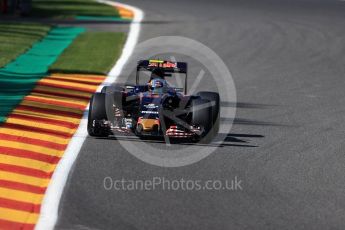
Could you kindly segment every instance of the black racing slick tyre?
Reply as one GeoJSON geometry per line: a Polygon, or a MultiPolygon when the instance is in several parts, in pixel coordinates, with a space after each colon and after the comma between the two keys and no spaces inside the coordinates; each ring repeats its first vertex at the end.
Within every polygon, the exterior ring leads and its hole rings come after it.
{"type": "Polygon", "coordinates": [[[214,135],[217,135],[219,131],[220,121],[220,98],[219,94],[215,92],[203,91],[196,94],[199,96],[203,99],[209,100],[213,105],[212,106],[212,120],[213,126],[212,130],[214,135]]]}
{"type": "Polygon", "coordinates": [[[123,86],[118,84],[113,84],[115,85],[105,86],[103,87],[101,91],[101,93],[112,93],[116,91],[125,91],[124,87],[123,86]]]}
{"type": "Polygon", "coordinates": [[[87,127],[88,133],[90,136],[99,137],[104,137],[108,136],[108,134],[106,130],[102,130],[101,128],[96,125],[93,124],[95,120],[107,120],[106,108],[105,103],[105,94],[103,93],[95,93],[92,97],[90,103],[88,117],[88,123],[87,127]]]}
{"type": "Polygon", "coordinates": [[[210,105],[210,101],[205,99],[201,99],[199,98],[191,101],[192,120],[191,121],[192,124],[195,125],[202,127],[204,131],[203,135],[200,137],[202,142],[209,142],[212,138],[212,134],[209,132],[212,128],[212,107],[208,106],[210,105]]]}

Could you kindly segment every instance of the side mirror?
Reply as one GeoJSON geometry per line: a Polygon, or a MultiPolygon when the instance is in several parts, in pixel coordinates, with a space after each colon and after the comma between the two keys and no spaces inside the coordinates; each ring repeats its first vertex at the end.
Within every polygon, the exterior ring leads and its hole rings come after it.
{"type": "Polygon", "coordinates": [[[184,89],[182,88],[174,88],[176,92],[184,92],[184,89]]]}
{"type": "Polygon", "coordinates": [[[135,87],[131,85],[126,85],[126,87],[125,85],[126,89],[134,89],[135,87]]]}

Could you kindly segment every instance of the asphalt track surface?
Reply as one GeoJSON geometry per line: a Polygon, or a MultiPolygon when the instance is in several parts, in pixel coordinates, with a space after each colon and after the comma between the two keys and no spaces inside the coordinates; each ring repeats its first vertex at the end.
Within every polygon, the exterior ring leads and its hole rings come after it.
{"type": "MultiPolygon", "coordinates": [[[[140,40],[166,35],[183,36],[200,41],[215,51],[223,60],[232,72],[238,97],[237,103],[225,102],[224,107],[238,106],[233,128],[222,145],[208,157],[194,164],[176,168],[167,168],[150,165],[132,156],[115,140],[88,138],[84,144],[68,180],[61,202],[60,215],[56,229],[246,229],[345,229],[345,198],[344,194],[345,174],[344,140],[345,120],[345,102],[344,77],[345,73],[344,38],[345,3],[338,1],[273,1],[261,0],[227,1],[223,0],[204,1],[175,1],[129,0],[125,3],[140,7],[146,14],[142,27],[140,40]],[[103,188],[103,179],[108,176],[117,179],[124,178],[130,180],[163,177],[173,180],[182,178],[196,180],[240,178],[243,182],[241,191],[163,191],[159,189],[152,191],[108,191],[103,188]]],[[[212,84],[206,77],[199,88],[206,89],[212,84]]],[[[232,118],[222,117],[222,123],[230,122],[232,118]]],[[[151,143],[159,148],[166,145],[160,143],[151,143]]]]}

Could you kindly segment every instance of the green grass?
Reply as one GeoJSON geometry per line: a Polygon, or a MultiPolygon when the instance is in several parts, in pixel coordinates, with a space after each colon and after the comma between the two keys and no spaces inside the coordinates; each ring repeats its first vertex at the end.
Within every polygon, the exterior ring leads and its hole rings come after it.
{"type": "Polygon", "coordinates": [[[43,17],[58,18],[73,18],[78,15],[83,16],[119,16],[118,11],[114,7],[104,4],[99,3],[93,0],[33,0],[33,4],[32,13],[33,16],[43,17]]]}
{"type": "Polygon", "coordinates": [[[116,62],[122,51],[122,48],[126,38],[125,33],[107,32],[86,32],[78,37],[63,53],[58,59],[50,68],[49,72],[76,73],[83,73],[106,74],[116,62]]]}
{"type": "Polygon", "coordinates": [[[45,25],[33,24],[22,24],[0,23],[0,67],[2,67],[13,60],[19,55],[23,53],[27,50],[37,41],[43,38],[47,33],[50,29],[50,26],[45,25]]]}
{"type": "MultiPolygon", "coordinates": [[[[5,121],[8,115],[22,100],[25,96],[29,94],[36,85],[39,80],[46,76],[48,68],[68,46],[78,34],[82,33],[85,30],[81,28],[60,27],[56,27],[51,29],[47,36],[46,36],[38,42],[27,51],[20,55],[13,61],[7,64],[4,68],[0,68],[0,124],[5,121]]],[[[27,33],[26,28],[20,28],[27,33]]]]}

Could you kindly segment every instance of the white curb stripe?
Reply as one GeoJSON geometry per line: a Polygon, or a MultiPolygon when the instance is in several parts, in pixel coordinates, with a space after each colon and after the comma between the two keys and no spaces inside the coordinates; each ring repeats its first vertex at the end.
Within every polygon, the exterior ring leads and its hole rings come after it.
{"type": "MultiPolygon", "coordinates": [[[[61,197],[68,178],[69,173],[87,136],[87,112],[84,112],[81,122],[76,132],[70,142],[63,156],[59,162],[53,174],[49,185],[46,191],[44,198],[42,202],[40,216],[35,227],[36,230],[52,230],[57,222],[58,216],[58,210],[61,197]]],[[[108,75],[108,76],[98,89],[99,92],[103,85],[108,85],[115,81],[121,72],[125,64],[130,57],[138,40],[140,31],[140,24],[144,16],[143,11],[135,7],[120,3],[103,0],[98,0],[98,2],[126,8],[134,12],[134,18],[130,25],[128,36],[120,58],[118,60],[108,75]]]]}

